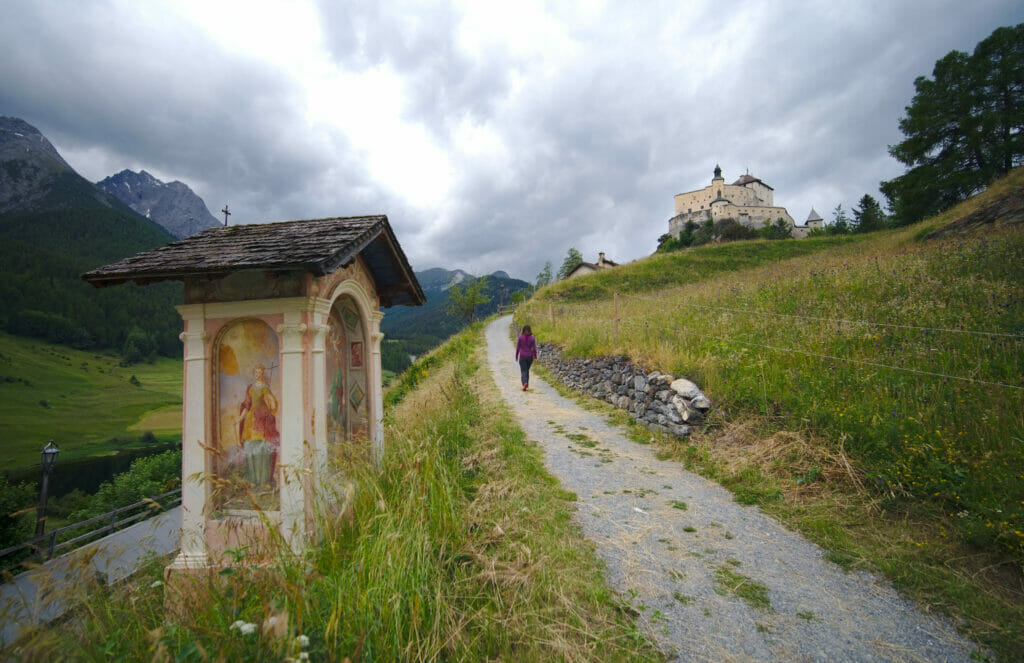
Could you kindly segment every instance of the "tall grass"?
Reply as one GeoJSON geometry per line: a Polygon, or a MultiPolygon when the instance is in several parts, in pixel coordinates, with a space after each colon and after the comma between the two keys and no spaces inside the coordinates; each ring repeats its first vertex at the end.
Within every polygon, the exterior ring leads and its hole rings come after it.
{"type": "Polygon", "coordinates": [[[1019,169],[983,194],[916,226],[838,241],[739,242],[651,258],[598,274],[546,287],[517,312],[517,324],[530,323],[539,339],[559,344],[571,356],[628,355],[644,366],[696,380],[716,404],[710,420],[687,443],[665,440],[662,452],[723,483],[743,503],[756,503],[828,548],[828,557],[847,568],[865,566],[883,571],[903,590],[962,620],[968,632],[1006,660],[1018,660],[1024,648],[1024,390],[1024,229],[1008,217],[986,225],[979,220],[999,208],[1012,210],[1024,191],[1024,169],[1019,169]],[[958,230],[935,239],[933,233],[947,227],[958,230]],[[973,230],[959,222],[973,214],[973,230]]]}
{"type": "MultiPolygon", "coordinates": [[[[323,517],[323,542],[299,558],[283,552],[265,566],[233,564],[199,582],[185,605],[165,614],[159,561],[126,586],[110,590],[96,587],[80,609],[63,626],[34,633],[6,655],[49,660],[299,660],[304,654],[311,660],[652,660],[660,659],[602,583],[598,560],[571,522],[572,498],[544,473],[539,452],[512,423],[493,395],[494,387],[477,356],[481,327],[476,326],[456,340],[444,359],[434,362],[389,416],[386,451],[379,467],[355,457],[346,461],[342,474],[356,487],[346,516],[323,517]]],[[[236,550],[242,563],[249,552],[236,550]]]]}
{"type": "MultiPolygon", "coordinates": [[[[695,379],[724,411],[756,413],[774,420],[777,426],[818,431],[851,454],[866,472],[872,485],[893,500],[907,499],[940,504],[954,519],[959,537],[985,549],[999,548],[1019,562],[1024,560],[1024,233],[1018,227],[933,242],[916,240],[917,228],[873,235],[858,244],[727,273],[683,287],[630,290],[619,296],[619,332],[616,344],[613,304],[608,298],[583,304],[554,303],[554,324],[549,317],[549,299],[539,298],[519,314],[543,340],[552,340],[576,355],[625,353],[652,367],[695,379]]],[[[628,282],[632,270],[645,271],[647,266],[620,268],[619,283],[628,282]]],[[[732,253],[744,245],[721,247],[732,253]]],[[[550,297],[560,297],[565,291],[551,290],[550,297]]],[[[752,251],[765,242],[746,243],[752,251]]]]}

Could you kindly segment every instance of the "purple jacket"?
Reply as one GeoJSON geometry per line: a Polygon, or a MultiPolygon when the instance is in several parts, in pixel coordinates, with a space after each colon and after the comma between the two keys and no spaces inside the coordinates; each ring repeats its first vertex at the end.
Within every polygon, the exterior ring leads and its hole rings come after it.
{"type": "Polygon", "coordinates": [[[519,335],[516,347],[516,357],[517,361],[521,357],[537,358],[538,354],[536,342],[534,336],[519,335]]]}

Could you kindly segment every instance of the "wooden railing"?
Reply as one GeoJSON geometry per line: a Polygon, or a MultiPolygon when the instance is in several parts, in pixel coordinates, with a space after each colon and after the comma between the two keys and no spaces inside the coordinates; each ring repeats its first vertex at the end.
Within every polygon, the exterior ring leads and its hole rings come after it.
{"type": "Polygon", "coordinates": [[[9,567],[7,560],[12,558],[17,561],[9,565],[13,567],[25,560],[41,561],[72,550],[135,523],[175,507],[181,503],[181,488],[154,497],[69,525],[52,530],[21,544],[0,550],[0,567],[7,571],[18,572],[9,567]],[[65,538],[65,536],[87,527],[92,528],[65,538]]]}

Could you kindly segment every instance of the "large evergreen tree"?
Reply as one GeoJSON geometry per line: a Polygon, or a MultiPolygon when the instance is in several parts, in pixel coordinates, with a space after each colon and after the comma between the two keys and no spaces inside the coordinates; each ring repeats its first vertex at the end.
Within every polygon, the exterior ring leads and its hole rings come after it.
{"type": "Polygon", "coordinates": [[[898,125],[906,140],[889,147],[889,153],[910,169],[905,174],[880,184],[897,221],[905,225],[940,211],[983,189],[988,183],[1024,162],[1024,23],[1013,27],[1001,27],[977,45],[972,55],[954,50],[937,61],[931,78],[919,77],[915,80],[915,95],[898,125]]]}

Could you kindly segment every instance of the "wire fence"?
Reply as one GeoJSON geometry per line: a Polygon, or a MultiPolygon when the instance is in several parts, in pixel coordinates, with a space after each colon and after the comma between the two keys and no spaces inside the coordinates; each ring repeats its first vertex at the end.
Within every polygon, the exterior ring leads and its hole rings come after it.
{"type": "MultiPolygon", "coordinates": [[[[847,326],[916,332],[932,335],[953,334],[961,338],[987,339],[1012,344],[1009,361],[1017,365],[1016,377],[1020,378],[1024,368],[1024,333],[916,325],[852,318],[841,318],[789,313],[768,310],[718,306],[676,301],[669,304],[663,299],[638,295],[625,298],[615,292],[609,317],[606,302],[590,305],[548,305],[547,316],[554,326],[556,319],[571,318],[577,323],[592,326],[610,324],[613,343],[619,349],[622,329],[634,332],[683,335],[704,340],[747,347],[867,368],[890,370],[920,377],[948,380],[1024,393],[1024,385],[1005,381],[957,374],[941,370],[930,370],[917,366],[903,366],[874,357],[849,356],[828,352],[816,352],[808,349],[755,340],[748,333],[744,339],[737,332],[710,334],[697,331],[691,326],[667,323],[663,319],[686,309],[788,321],[796,321],[839,327],[847,326]],[[628,302],[644,302],[649,309],[642,311],[643,319],[620,315],[621,307],[628,302]],[[652,315],[662,319],[652,323],[652,315]]],[[[992,348],[986,345],[981,351],[991,352],[992,348]]],[[[762,328],[762,337],[769,335],[768,330],[762,328]]],[[[915,359],[905,354],[904,358],[915,359]]]]}

